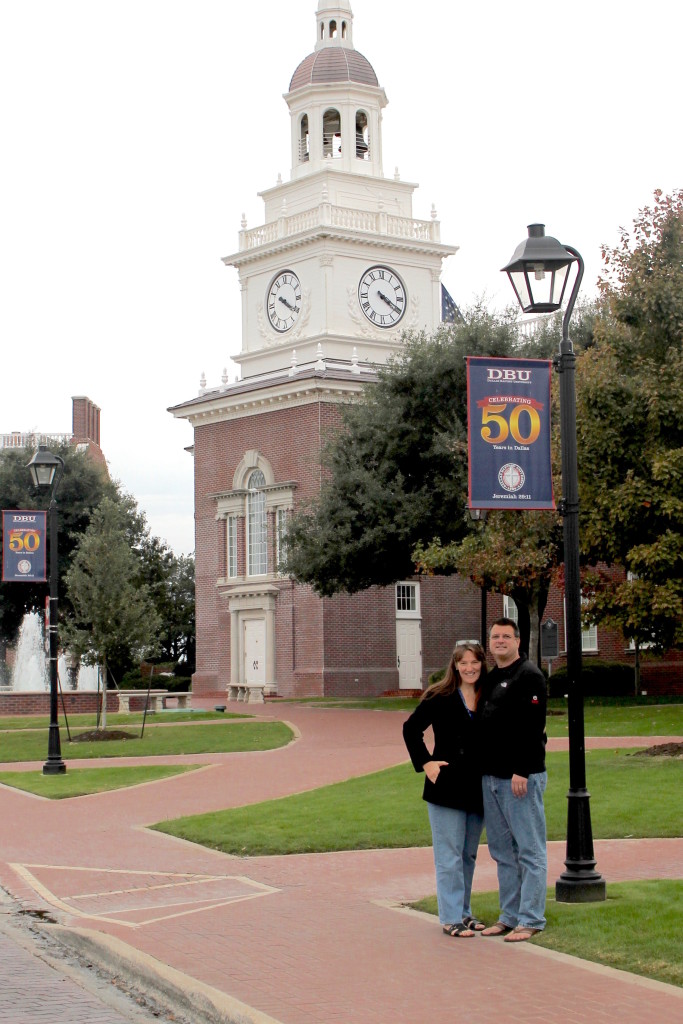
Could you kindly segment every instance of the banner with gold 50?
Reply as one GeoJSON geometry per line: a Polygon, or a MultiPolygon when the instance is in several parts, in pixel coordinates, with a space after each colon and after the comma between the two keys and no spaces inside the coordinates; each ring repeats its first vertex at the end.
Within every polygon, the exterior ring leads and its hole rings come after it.
{"type": "Polygon", "coordinates": [[[34,582],[46,582],[46,512],[27,510],[3,510],[3,536],[2,581],[7,582],[27,581],[34,582]]]}

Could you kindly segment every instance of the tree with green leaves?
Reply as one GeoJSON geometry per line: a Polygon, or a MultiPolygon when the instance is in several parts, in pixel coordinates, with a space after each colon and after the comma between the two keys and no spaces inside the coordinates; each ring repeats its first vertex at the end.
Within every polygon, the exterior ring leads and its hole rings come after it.
{"type": "Polygon", "coordinates": [[[466,525],[463,513],[467,489],[466,355],[512,355],[518,337],[512,313],[494,317],[480,306],[468,312],[463,323],[440,327],[430,338],[423,333],[406,335],[400,355],[378,370],[378,381],[369,382],[358,399],[343,409],[341,427],[330,436],[324,455],[325,474],[320,494],[311,505],[294,516],[288,531],[286,570],[324,595],[388,584],[414,572],[413,550],[418,543],[428,544],[436,538],[448,544],[464,535],[466,525]]]}
{"type": "Polygon", "coordinates": [[[563,544],[561,520],[557,512],[527,510],[521,511],[491,510],[484,524],[473,526],[463,539],[446,545],[434,541],[425,547],[418,545],[414,552],[418,568],[428,572],[457,571],[488,591],[501,592],[513,598],[518,610],[518,621],[524,649],[533,661],[538,662],[540,624],[551,587],[563,558],[563,544]]]}
{"type": "Polygon", "coordinates": [[[163,661],[184,662],[188,672],[194,671],[195,651],[195,562],[192,556],[176,556],[167,545],[156,538],[148,536],[140,551],[143,567],[144,578],[149,588],[160,620],[159,641],[159,655],[163,661]]]}
{"type": "MultiPolygon", "coordinates": [[[[72,444],[53,445],[52,451],[64,460],[64,471],[57,494],[59,537],[59,573],[60,609],[64,612],[68,611],[68,603],[61,602],[61,596],[64,592],[64,579],[71,562],[79,538],[87,528],[92,511],[105,496],[114,499],[117,487],[109,478],[103,466],[96,463],[72,444]]],[[[0,449],[0,509],[39,509],[48,507],[45,496],[33,487],[27,465],[34,452],[24,449],[0,449]]],[[[25,582],[5,582],[0,585],[0,643],[13,643],[25,612],[44,606],[46,592],[45,584],[32,584],[25,582]]]]}
{"type": "Polygon", "coordinates": [[[115,661],[138,660],[155,651],[160,621],[148,586],[144,581],[141,561],[130,542],[131,520],[122,503],[105,497],[93,512],[89,526],[81,538],[66,577],[66,591],[72,612],[62,628],[62,643],[76,656],[91,664],[100,666],[104,678],[102,728],[106,728],[106,699],[108,666],[115,661]]]}
{"type": "Polygon", "coordinates": [[[595,346],[577,363],[577,406],[582,552],[587,564],[619,567],[621,574],[594,570],[585,576],[590,599],[588,610],[594,621],[620,628],[627,639],[663,650],[683,646],[683,320],[683,189],[666,196],[656,191],[653,205],[640,211],[632,233],[622,230],[619,247],[603,250],[606,275],[601,281],[602,313],[595,326],[595,346]]]}

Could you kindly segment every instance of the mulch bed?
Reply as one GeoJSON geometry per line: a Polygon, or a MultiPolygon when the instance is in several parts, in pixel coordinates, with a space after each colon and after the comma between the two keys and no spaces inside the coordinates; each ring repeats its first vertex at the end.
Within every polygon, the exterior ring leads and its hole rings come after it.
{"type": "Polygon", "coordinates": [[[669,742],[655,745],[643,750],[635,752],[629,756],[643,756],[645,755],[654,757],[658,756],[679,757],[683,757],[683,742],[669,742]]]}
{"type": "Polygon", "coordinates": [[[102,729],[98,730],[92,730],[72,737],[73,742],[95,742],[115,740],[138,739],[140,735],[120,730],[113,730],[102,729]]]}

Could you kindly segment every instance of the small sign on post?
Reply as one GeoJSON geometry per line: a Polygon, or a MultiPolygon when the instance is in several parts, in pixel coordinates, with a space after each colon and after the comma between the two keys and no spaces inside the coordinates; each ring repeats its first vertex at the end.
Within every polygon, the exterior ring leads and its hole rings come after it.
{"type": "Polygon", "coordinates": [[[550,618],[541,625],[541,657],[549,662],[549,677],[552,673],[552,660],[556,659],[559,655],[559,631],[558,624],[550,618]]]}

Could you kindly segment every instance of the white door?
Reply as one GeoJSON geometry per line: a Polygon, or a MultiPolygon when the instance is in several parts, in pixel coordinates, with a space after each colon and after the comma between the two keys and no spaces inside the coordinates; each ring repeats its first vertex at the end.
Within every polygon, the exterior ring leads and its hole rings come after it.
{"type": "Polygon", "coordinates": [[[244,681],[248,684],[264,685],[266,677],[265,668],[265,619],[247,619],[244,623],[244,681]]]}
{"type": "Polygon", "coordinates": [[[407,689],[421,689],[422,663],[421,638],[421,621],[413,619],[397,619],[396,623],[397,637],[397,663],[399,675],[399,687],[407,689]]]}

